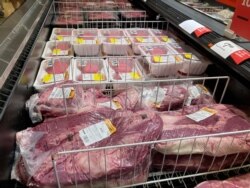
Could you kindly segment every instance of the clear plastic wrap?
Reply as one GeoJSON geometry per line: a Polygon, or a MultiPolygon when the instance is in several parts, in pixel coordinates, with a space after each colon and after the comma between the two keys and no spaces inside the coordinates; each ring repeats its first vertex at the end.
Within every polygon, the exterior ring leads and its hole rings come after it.
{"type": "Polygon", "coordinates": [[[94,183],[99,181],[105,183],[107,177],[108,183],[110,179],[110,186],[131,183],[146,181],[149,167],[151,163],[150,150],[151,149],[148,145],[144,145],[132,147],[115,148],[103,150],[104,149],[86,152],[82,151],[60,155],[54,155],[60,151],[65,151],[90,148],[96,148],[106,146],[113,146],[123,144],[136,143],[157,140],[162,132],[162,127],[163,123],[160,117],[154,113],[149,111],[142,111],[134,113],[129,111],[115,111],[109,108],[90,108],[89,110],[79,114],[66,116],[47,121],[33,128],[29,128],[16,134],[17,144],[20,148],[22,158],[20,160],[17,166],[17,173],[25,184],[30,187],[55,186],[56,180],[51,159],[52,154],[56,163],[58,176],[62,185],[74,185],[76,181],[77,184],[94,183]],[[109,136],[88,146],[84,143],[81,137],[81,131],[103,121],[108,119],[115,127],[115,131],[109,136]]]}
{"type": "MultiPolygon", "coordinates": [[[[163,131],[162,135],[160,139],[168,139],[181,138],[213,134],[239,131],[246,130],[250,129],[250,124],[245,118],[239,110],[234,107],[229,105],[217,104],[213,104],[209,105],[201,105],[185,107],[183,110],[173,112],[165,112],[159,113],[164,122],[163,131]],[[199,112],[200,110],[211,115],[206,118],[196,121],[186,116],[195,113],[199,112]],[[206,107],[206,109],[202,108],[206,107]]],[[[204,137],[196,138],[174,141],[170,141],[166,143],[160,143],[156,145],[156,150],[164,154],[182,155],[191,154],[203,154],[211,156],[221,156],[243,152],[248,152],[250,148],[249,139],[249,135],[245,134],[241,134],[236,136],[232,135],[218,136],[204,137]]],[[[203,114],[198,113],[200,117],[204,116],[204,112],[203,114]]]]}
{"type": "Polygon", "coordinates": [[[249,188],[250,186],[250,173],[243,175],[229,178],[229,179],[221,181],[217,180],[212,180],[203,182],[196,186],[195,188],[211,188],[209,187],[218,188],[224,187],[229,188],[249,188]]]}

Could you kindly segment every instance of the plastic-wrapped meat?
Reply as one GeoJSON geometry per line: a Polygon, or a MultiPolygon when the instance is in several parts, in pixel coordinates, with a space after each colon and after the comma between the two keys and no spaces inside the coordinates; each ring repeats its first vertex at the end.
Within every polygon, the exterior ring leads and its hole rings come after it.
{"type": "MultiPolygon", "coordinates": [[[[159,139],[162,129],[162,121],[160,117],[154,113],[146,111],[142,111],[134,113],[129,111],[114,111],[108,108],[92,108],[88,111],[75,115],[66,116],[47,121],[33,128],[29,128],[16,134],[17,145],[21,148],[21,159],[18,163],[17,174],[23,177],[22,181],[29,187],[55,186],[57,184],[51,160],[51,155],[55,154],[60,151],[83,149],[100,147],[151,141],[159,139]],[[108,136],[87,146],[86,141],[81,135],[89,129],[101,124],[104,129],[107,120],[113,124],[111,126],[115,127],[114,131],[108,136]]],[[[77,180],[77,185],[100,182],[102,184],[96,187],[104,187],[107,179],[107,185],[119,184],[120,178],[122,179],[121,184],[141,183],[147,180],[148,170],[151,163],[150,148],[147,144],[136,147],[127,147],[93,151],[87,152],[79,152],[62,155],[53,155],[56,162],[58,176],[62,185],[74,185],[77,180]],[[129,180],[133,178],[133,182],[129,180]]]]}
{"type": "Polygon", "coordinates": [[[212,188],[210,187],[217,188],[249,188],[250,186],[250,174],[246,174],[244,175],[233,177],[223,181],[215,180],[206,181],[201,183],[194,188],[212,188]]]}
{"type": "MultiPolygon", "coordinates": [[[[250,129],[250,124],[241,111],[230,105],[217,104],[203,105],[186,107],[179,111],[165,112],[159,113],[164,123],[163,132],[161,138],[162,139],[183,138],[188,137],[231,132],[241,131],[250,129]],[[202,116],[199,114],[206,114],[206,116],[202,116]]],[[[156,150],[162,153],[168,154],[175,154],[184,155],[192,153],[195,154],[203,154],[211,156],[221,156],[243,152],[248,152],[250,148],[249,135],[248,135],[242,133],[237,135],[230,135],[218,136],[204,137],[193,139],[188,139],[180,141],[173,141],[165,143],[160,143],[156,145],[156,150]]]]}
{"type": "Polygon", "coordinates": [[[249,161],[249,158],[247,153],[235,154],[219,157],[215,157],[215,158],[210,156],[195,154],[191,156],[189,155],[165,155],[165,156],[159,153],[156,153],[153,158],[152,165],[153,168],[160,170],[163,168],[164,171],[185,171],[200,172],[215,171],[225,169],[231,167],[231,165],[236,166],[248,161],[249,161]]]}
{"type": "Polygon", "coordinates": [[[138,103],[139,104],[138,108],[148,109],[152,109],[160,111],[177,110],[181,108],[184,106],[184,102],[188,94],[188,92],[186,86],[182,85],[165,85],[167,86],[155,87],[147,87],[143,88],[143,92],[142,99],[143,100],[138,103]]]}
{"type": "Polygon", "coordinates": [[[113,58],[115,59],[110,58],[109,61],[109,65],[117,74],[122,73],[127,73],[132,71],[134,66],[133,63],[133,59],[131,58],[113,58]]]}
{"type": "Polygon", "coordinates": [[[118,95],[113,98],[113,101],[117,102],[121,107],[121,109],[134,110],[139,100],[140,94],[137,90],[133,88],[130,88],[122,92],[118,95]]]}
{"type": "Polygon", "coordinates": [[[70,62],[69,60],[57,59],[49,61],[48,60],[48,65],[46,69],[46,72],[49,74],[62,74],[66,72],[68,70],[70,62]]]}
{"type": "Polygon", "coordinates": [[[124,32],[122,30],[118,29],[103,29],[102,31],[101,29],[101,33],[103,36],[110,37],[123,37],[124,36],[124,32]]]}
{"type": "Polygon", "coordinates": [[[115,13],[109,12],[91,12],[89,13],[88,14],[88,20],[115,20],[117,19],[115,15],[113,14],[115,13]]]}
{"type": "Polygon", "coordinates": [[[122,17],[124,17],[126,19],[145,19],[147,16],[145,11],[135,10],[125,10],[127,11],[122,11],[121,13],[122,17]]]}
{"type": "Polygon", "coordinates": [[[35,120],[38,119],[37,121],[41,121],[42,117],[46,117],[45,118],[61,116],[66,114],[66,106],[67,108],[67,112],[70,114],[77,113],[84,109],[85,107],[89,106],[94,105],[94,100],[95,96],[92,91],[88,90],[86,91],[83,87],[79,85],[75,85],[71,87],[65,87],[64,90],[64,97],[63,95],[63,91],[61,88],[63,84],[70,84],[73,82],[66,82],[50,87],[49,87],[42,92],[38,94],[33,95],[27,103],[29,110],[31,118],[35,120]]]}
{"type": "Polygon", "coordinates": [[[85,65],[82,65],[80,62],[77,66],[79,70],[80,69],[82,73],[98,73],[100,71],[100,67],[99,64],[92,64],[91,59],[88,63],[87,61],[85,65]]]}
{"type": "Polygon", "coordinates": [[[66,29],[62,30],[58,29],[55,33],[56,35],[67,36],[71,36],[72,32],[72,31],[73,30],[69,29],[64,30],[66,29]]]}
{"type": "Polygon", "coordinates": [[[57,16],[55,20],[55,24],[63,25],[66,24],[77,24],[75,25],[82,23],[84,21],[82,15],[59,15],[61,16],[57,16]]]}

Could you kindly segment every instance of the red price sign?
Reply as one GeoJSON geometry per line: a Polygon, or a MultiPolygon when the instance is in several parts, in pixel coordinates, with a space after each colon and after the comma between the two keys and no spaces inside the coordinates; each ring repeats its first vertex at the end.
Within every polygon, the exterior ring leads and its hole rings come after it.
{"type": "Polygon", "coordinates": [[[248,59],[250,59],[250,53],[248,51],[244,50],[241,50],[237,51],[235,53],[231,54],[231,58],[233,59],[236,64],[239,64],[243,62],[248,59]]]}
{"type": "Polygon", "coordinates": [[[203,27],[199,28],[198,29],[194,31],[195,35],[198,37],[202,36],[202,35],[207,33],[212,32],[209,28],[203,27]]]}
{"type": "Polygon", "coordinates": [[[250,4],[250,0],[238,0],[234,16],[232,21],[231,28],[236,34],[240,36],[250,40],[250,4]]]}

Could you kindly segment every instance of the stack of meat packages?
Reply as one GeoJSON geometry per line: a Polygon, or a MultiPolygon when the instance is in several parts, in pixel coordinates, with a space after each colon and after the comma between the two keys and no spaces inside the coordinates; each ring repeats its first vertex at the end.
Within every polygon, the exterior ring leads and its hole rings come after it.
{"type": "Polygon", "coordinates": [[[68,186],[77,184],[88,187],[113,187],[145,182],[151,171],[177,172],[184,171],[199,172],[219,170],[248,162],[249,142],[248,134],[227,135],[221,136],[202,136],[214,134],[248,130],[250,126],[249,121],[244,113],[230,105],[217,104],[210,93],[204,86],[187,83],[168,85],[156,85],[150,83],[142,88],[138,86],[125,86],[114,91],[107,89],[90,88],[68,81],[47,88],[38,94],[33,95],[27,103],[31,117],[36,121],[45,120],[34,127],[18,132],[16,136],[18,146],[20,153],[12,173],[13,177],[30,187],[52,187],[57,185],[57,180],[55,174],[55,168],[61,185],[68,186]],[[156,144],[150,144],[102,149],[99,147],[133,144],[159,140],[156,144]],[[99,150],[85,150],[94,148],[100,148],[99,150]],[[70,151],[63,154],[59,154],[64,151],[70,151]],[[56,168],[52,162],[52,158],[55,162],[56,168]]]}

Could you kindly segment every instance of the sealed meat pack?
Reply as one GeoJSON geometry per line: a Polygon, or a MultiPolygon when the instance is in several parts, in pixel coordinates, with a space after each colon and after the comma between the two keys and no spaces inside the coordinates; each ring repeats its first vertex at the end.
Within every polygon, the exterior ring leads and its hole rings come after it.
{"type": "Polygon", "coordinates": [[[51,120],[46,121],[33,128],[29,128],[25,130],[18,132],[16,136],[17,144],[21,151],[21,155],[15,169],[17,176],[21,182],[25,184],[29,187],[52,187],[57,185],[55,169],[60,180],[61,186],[73,186],[77,180],[77,185],[81,185],[87,187],[93,184],[97,187],[113,187],[125,185],[133,183],[141,183],[147,180],[149,169],[151,162],[151,149],[149,145],[144,145],[133,147],[120,147],[109,149],[101,149],[88,152],[74,152],[61,155],[60,151],[92,149],[108,146],[114,146],[124,144],[133,144],[137,143],[157,140],[162,132],[162,119],[155,113],[148,111],[142,111],[134,113],[130,111],[114,111],[109,108],[102,107],[100,108],[93,108],[78,114],[61,117],[51,120]],[[53,167],[51,156],[56,163],[56,168],[53,167]]]}
{"type": "Polygon", "coordinates": [[[71,41],[72,31],[74,29],[70,28],[53,28],[52,33],[50,37],[50,41],[55,41],[53,40],[60,41],[71,41]]]}
{"type": "Polygon", "coordinates": [[[112,58],[108,58],[107,60],[108,64],[108,70],[111,82],[115,82],[134,81],[140,81],[144,80],[145,77],[144,76],[143,71],[138,62],[137,59],[135,59],[131,57],[116,57],[112,58]]]}
{"type": "Polygon", "coordinates": [[[170,46],[166,44],[144,44],[139,46],[139,49],[144,57],[145,62],[149,65],[149,70],[152,75],[157,77],[166,76],[176,75],[179,69],[181,69],[183,65],[183,58],[181,54],[180,54],[174,49],[170,46]]]}
{"type": "Polygon", "coordinates": [[[72,80],[72,71],[71,58],[57,58],[53,59],[47,59],[42,61],[35,81],[33,85],[39,92],[49,86],[53,85],[56,83],[58,83],[63,82],[68,80],[72,80]]]}
{"type": "MultiPolygon", "coordinates": [[[[103,82],[108,81],[108,78],[107,67],[104,59],[98,58],[76,58],[74,59],[73,60],[73,80],[75,81],[87,83],[103,82]]],[[[89,85],[89,87],[91,86],[93,85],[89,85]]]]}
{"type": "Polygon", "coordinates": [[[99,54],[101,43],[99,36],[99,34],[98,29],[77,29],[72,31],[72,38],[71,43],[77,56],[95,56],[99,54]]]}
{"type": "Polygon", "coordinates": [[[69,41],[49,41],[47,42],[42,55],[42,58],[46,59],[60,57],[60,56],[65,57],[72,57],[74,56],[74,52],[72,47],[69,41]]]}
{"type": "Polygon", "coordinates": [[[124,30],[116,28],[112,29],[104,29],[100,30],[101,37],[102,41],[103,52],[108,55],[128,55],[131,43],[129,39],[126,35],[124,31],[124,30]]]}
{"type": "Polygon", "coordinates": [[[153,36],[149,30],[150,29],[133,28],[129,29],[126,29],[126,32],[130,39],[132,43],[132,47],[135,54],[140,54],[140,51],[138,47],[139,45],[146,44],[151,43],[149,44],[157,43],[159,42],[157,38],[153,36]]]}

